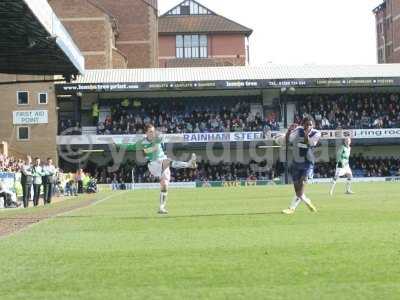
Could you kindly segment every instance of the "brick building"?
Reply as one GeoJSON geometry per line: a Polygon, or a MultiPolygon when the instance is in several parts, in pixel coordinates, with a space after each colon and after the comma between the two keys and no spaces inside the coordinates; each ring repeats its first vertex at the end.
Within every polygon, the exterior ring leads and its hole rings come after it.
{"type": "Polygon", "coordinates": [[[400,63],[400,0],[383,0],[385,1],[373,10],[376,20],[377,42],[377,57],[378,63],[400,63]]]}
{"type": "MultiPolygon", "coordinates": [[[[157,0],[47,0],[51,7],[85,57],[86,69],[150,68],[158,66],[158,23],[157,0]]],[[[2,95],[2,104],[0,108],[0,142],[6,141],[12,153],[30,154],[34,156],[39,156],[43,159],[50,157],[57,161],[57,149],[56,140],[59,121],[63,118],[69,118],[73,123],[81,121],[76,116],[83,109],[76,98],[71,101],[56,99],[53,82],[24,83],[17,83],[21,81],[36,81],[47,80],[51,81],[53,77],[12,75],[0,74],[0,82],[15,82],[7,85],[0,85],[0,91],[2,95]],[[16,125],[13,121],[13,113],[18,111],[46,113],[46,123],[30,125],[16,125]],[[58,108],[63,105],[70,105],[71,115],[60,116],[58,108]]]]}
{"type": "Polygon", "coordinates": [[[236,66],[241,66],[246,64],[248,60],[248,40],[253,30],[221,16],[197,2],[192,0],[185,0],[159,17],[159,66],[164,68],[173,67],[236,66]]]}
{"type": "MultiPolygon", "coordinates": [[[[57,158],[56,135],[57,137],[57,106],[55,97],[54,86],[52,82],[41,82],[37,83],[23,83],[4,85],[0,85],[0,89],[2,96],[2,105],[0,105],[0,141],[6,141],[9,145],[9,149],[11,153],[23,155],[28,153],[35,157],[38,156],[44,159],[48,157],[57,158]],[[37,112],[42,120],[37,124],[19,124],[15,119],[14,115],[20,112],[37,112]]],[[[32,80],[48,80],[52,77],[0,74],[0,82],[6,82],[32,80]]]]}
{"type": "Polygon", "coordinates": [[[86,59],[86,69],[146,68],[158,66],[157,4],[157,0],[48,0],[50,4],[81,50],[86,59]]]}

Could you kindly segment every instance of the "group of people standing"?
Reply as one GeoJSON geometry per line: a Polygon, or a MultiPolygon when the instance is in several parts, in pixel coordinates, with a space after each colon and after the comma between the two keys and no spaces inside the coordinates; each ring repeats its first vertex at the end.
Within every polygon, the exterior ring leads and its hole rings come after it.
{"type": "Polygon", "coordinates": [[[41,164],[40,158],[35,158],[32,163],[32,159],[29,155],[26,161],[21,170],[21,181],[23,196],[23,204],[25,208],[29,206],[29,201],[31,198],[32,188],[33,186],[33,202],[34,206],[38,206],[41,192],[41,188],[43,185],[43,195],[44,205],[50,204],[52,199],[53,191],[53,187],[55,183],[56,179],[57,168],[53,164],[53,160],[50,158],[48,158],[45,164],[41,164]]]}

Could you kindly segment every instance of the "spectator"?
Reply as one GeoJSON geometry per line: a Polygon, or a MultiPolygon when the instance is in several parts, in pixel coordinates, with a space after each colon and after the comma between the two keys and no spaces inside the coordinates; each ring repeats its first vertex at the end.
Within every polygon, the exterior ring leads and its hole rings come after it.
{"type": "Polygon", "coordinates": [[[82,194],[83,192],[83,182],[85,174],[84,173],[83,169],[79,169],[76,173],[76,180],[78,187],[78,194],[82,194]]]}
{"type": "Polygon", "coordinates": [[[0,200],[2,200],[3,207],[8,208],[15,208],[20,206],[20,203],[17,202],[16,194],[8,189],[6,187],[4,183],[2,182],[0,182],[0,200]]]}
{"type": "Polygon", "coordinates": [[[65,188],[65,196],[78,196],[75,180],[71,179],[67,181],[65,188]]]}
{"type": "Polygon", "coordinates": [[[23,194],[23,203],[25,209],[29,206],[29,201],[31,198],[31,191],[33,183],[33,171],[32,160],[30,156],[27,156],[26,164],[25,162],[21,167],[21,182],[23,194]]]}
{"type": "Polygon", "coordinates": [[[53,162],[51,158],[47,158],[47,163],[43,168],[43,175],[42,180],[43,184],[44,204],[50,204],[52,199],[53,193],[53,189],[55,181],[55,177],[57,170],[55,166],[54,167],[53,162]]]}
{"type": "Polygon", "coordinates": [[[33,183],[34,193],[33,200],[34,206],[38,206],[39,202],[40,194],[42,183],[42,178],[45,174],[41,165],[41,163],[40,158],[35,158],[35,160],[34,164],[32,168],[33,183]]]}

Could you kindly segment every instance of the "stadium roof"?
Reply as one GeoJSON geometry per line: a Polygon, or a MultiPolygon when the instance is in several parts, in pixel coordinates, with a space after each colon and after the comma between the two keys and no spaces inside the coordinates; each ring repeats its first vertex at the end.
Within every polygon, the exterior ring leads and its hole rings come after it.
{"type": "Polygon", "coordinates": [[[313,65],[294,66],[278,65],[257,66],[227,67],[179,68],[136,69],[116,69],[94,70],[87,70],[84,76],[78,76],[76,83],[112,83],[135,82],[175,82],[198,81],[233,80],[252,80],[275,79],[296,79],[347,78],[363,78],[400,77],[400,64],[360,65],[337,66],[313,65]]]}
{"type": "Polygon", "coordinates": [[[45,75],[70,75],[83,74],[84,70],[84,58],[46,0],[0,0],[0,73],[45,75]]]}
{"type": "Polygon", "coordinates": [[[380,4],[375,8],[374,7],[373,11],[375,14],[386,8],[386,0],[384,0],[384,2],[380,4]]]}
{"type": "Polygon", "coordinates": [[[275,65],[274,64],[262,66],[229,67],[178,68],[146,69],[87,70],[84,76],[80,76],[74,81],[69,84],[58,85],[59,91],[125,91],[165,89],[220,88],[269,88],[291,86],[307,87],[378,86],[400,86],[400,64],[364,65],[331,66],[325,65],[311,65],[295,66],[275,65]]]}

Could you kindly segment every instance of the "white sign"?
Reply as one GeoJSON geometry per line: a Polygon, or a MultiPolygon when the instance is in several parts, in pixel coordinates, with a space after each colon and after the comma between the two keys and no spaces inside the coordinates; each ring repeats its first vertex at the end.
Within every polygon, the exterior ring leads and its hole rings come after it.
{"type": "MultiPolygon", "coordinates": [[[[354,177],[353,180],[353,182],[380,182],[391,181],[391,179],[393,178],[387,177],[354,177]]],[[[332,180],[331,178],[316,178],[318,179],[313,179],[308,182],[308,183],[313,184],[329,184],[333,181],[332,180]]],[[[393,177],[394,180],[396,178],[394,177],[393,177]]],[[[345,181],[344,178],[343,181],[345,181]]]]}
{"type": "Polygon", "coordinates": [[[13,114],[13,124],[16,125],[21,125],[40,124],[47,124],[48,122],[48,111],[46,110],[34,110],[32,111],[14,111],[13,114]]]}
{"type": "Polygon", "coordinates": [[[341,139],[346,137],[350,137],[354,139],[361,139],[384,138],[400,138],[400,128],[390,128],[386,129],[359,129],[337,130],[321,130],[321,139],[341,139]]]}
{"type": "MultiPolygon", "coordinates": [[[[169,188],[176,188],[187,189],[196,188],[196,183],[194,182],[173,182],[169,184],[169,188]]],[[[158,183],[138,183],[133,185],[132,184],[132,189],[158,189],[160,188],[160,184],[158,183]]]]}

